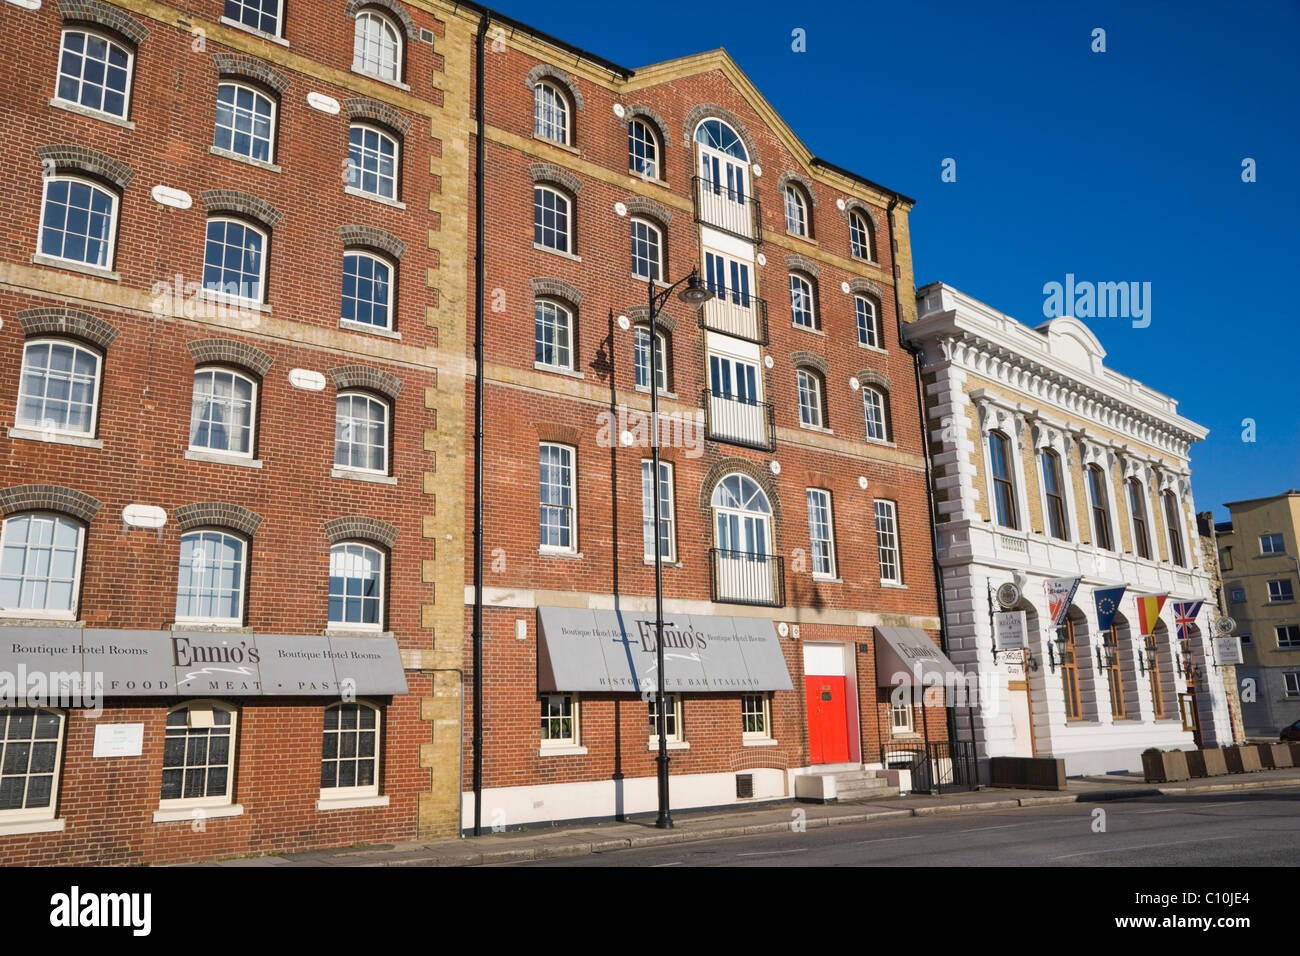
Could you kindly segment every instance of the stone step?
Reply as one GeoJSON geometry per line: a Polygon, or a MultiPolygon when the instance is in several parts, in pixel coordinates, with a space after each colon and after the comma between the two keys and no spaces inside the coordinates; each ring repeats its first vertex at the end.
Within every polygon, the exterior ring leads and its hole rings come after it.
{"type": "Polygon", "coordinates": [[[848,794],[842,793],[837,794],[837,802],[843,803],[848,802],[855,802],[890,798],[899,796],[900,792],[898,788],[885,786],[848,794]]]}

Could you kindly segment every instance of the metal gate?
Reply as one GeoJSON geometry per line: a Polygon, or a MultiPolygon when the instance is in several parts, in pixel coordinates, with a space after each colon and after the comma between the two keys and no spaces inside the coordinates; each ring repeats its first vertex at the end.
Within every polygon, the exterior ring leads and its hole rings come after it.
{"type": "Polygon", "coordinates": [[[906,770],[911,774],[911,791],[936,794],[974,789],[979,785],[977,765],[973,745],[967,741],[941,741],[937,742],[906,744],[897,743],[885,745],[881,752],[882,766],[888,770],[906,770]]]}

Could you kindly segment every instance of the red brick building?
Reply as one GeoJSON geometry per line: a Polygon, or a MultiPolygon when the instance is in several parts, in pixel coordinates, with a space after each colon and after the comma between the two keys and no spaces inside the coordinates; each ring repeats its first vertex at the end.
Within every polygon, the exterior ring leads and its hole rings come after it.
{"type": "Polygon", "coordinates": [[[465,130],[470,22],[387,0],[308,9],[267,2],[207,0],[175,7],[141,2],[49,1],[0,6],[0,48],[11,68],[6,83],[0,279],[0,747],[0,862],[12,864],[173,862],[455,832],[455,772],[439,805],[433,767],[456,767],[460,727],[434,730],[458,713],[462,567],[457,549],[441,555],[434,541],[459,530],[464,285],[465,130]],[[86,672],[89,709],[34,693],[38,676],[86,672]],[[440,347],[455,355],[450,381],[439,381],[440,347]],[[446,612],[433,597],[441,575],[446,612]]]}
{"type": "MultiPolygon", "coordinates": [[[[700,309],[671,297],[659,316],[663,589],[677,660],[668,662],[673,806],[708,806],[795,796],[796,778],[880,767],[882,744],[944,738],[944,709],[892,708],[884,688],[882,626],[938,631],[924,455],[912,357],[899,343],[898,323],[914,320],[906,197],[814,157],[722,50],[631,71],[501,18],[493,18],[485,56],[484,373],[481,792],[478,821],[483,828],[649,811],[655,807],[655,741],[650,724],[654,609],[648,283],[661,290],[697,269],[715,296],[700,309]],[[691,643],[692,633],[764,653],[729,659],[691,643]]],[[[465,826],[475,823],[474,767],[466,758],[465,826]]],[[[466,634],[474,632],[474,567],[467,559],[466,634]]],[[[475,533],[473,472],[467,479],[467,540],[475,533]]],[[[474,643],[466,640],[467,702],[473,694],[474,643]]],[[[473,713],[466,705],[467,754],[473,751],[473,713]]]]}

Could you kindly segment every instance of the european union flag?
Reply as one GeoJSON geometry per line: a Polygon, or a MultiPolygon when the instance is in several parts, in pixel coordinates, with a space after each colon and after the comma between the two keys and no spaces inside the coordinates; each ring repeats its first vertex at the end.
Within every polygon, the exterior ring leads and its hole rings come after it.
{"type": "Polygon", "coordinates": [[[1094,592],[1098,618],[1099,631],[1103,634],[1111,628],[1115,616],[1118,611],[1120,601],[1126,590],[1126,585],[1098,590],[1094,592]]]}

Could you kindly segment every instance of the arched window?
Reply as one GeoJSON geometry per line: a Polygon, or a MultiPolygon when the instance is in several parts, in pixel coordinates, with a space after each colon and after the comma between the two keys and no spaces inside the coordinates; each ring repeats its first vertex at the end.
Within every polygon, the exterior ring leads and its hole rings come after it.
{"type": "Polygon", "coordinates": [[[274,152],[275,104],[271,98],[249,85],[233,82],[222,82],[218,87],[218,91],[213,146],[241,156],[268,163],[272,163],[274,152]]]}
{"type": "Polygon", "coordinates": [[[349,250],[344,253],[341,317],[344,322],[353,322],[370,327],[391,330],[395,313],[393,307],[393,265],[385,258],[363,250],[349,250]]]}
{"type": "Polygon", "coordinates": [[[401,80],[402,41],[400,32],[388,17],[372,9],[364,9],[357,15],[354,36],[354,52],[353,69],[395,83],[401,80]]]}
{"type": "Polygon", "coordinates": [[[0,709],[0,825],[31,820],[53,820],[55,815],[55,794],[61,771],[64,716],[62,712],[48,709],[20,707],[0,709]]]}
{"type": "Polygon", "coordinates": [[[203,279],[203,286],[206,292],[252,303],[264,302],[265,275],[268,244],[267,234],[261,229],[249,223],[230,218],[211,218],[207,223],[203,279]]]}
{"type": "MultiPolygon", "coordinates": [[[[648,326],[637,326],[634,331],[635,385],[637,389],[648,391],[651,371],[651,359],[649,350],[650,332],[648,326]]],[[[656,380],[660,392],[669,392],[670,372],[668,360],[669,352],[667,334],[661,330],[656,330],[655,341],[655,362],[657,375],[656,380]]]]}
{"type": "Polygon", "coordinates": [[[1125,482],[1129,501],[1134,537],[1134,549],[1138,556],[1145,559],[1151,559],[1150,540],[1148,531],[1147,514],[1143,489],[1141,482],[1136,477],[1130,477],[1125,482]]]}
{"type": "Polygon", "coordinates": [[[859,345],[875,349],[883,349],[883,337],[881,328],[879,304],[875,299],[864,295],[855,295],[854,302],[859,345]]]}
{"type": "Polygon", "coordinates": [[[536,246],[564,253],[573,253],[574,249],[571,209],[571,204],[568,197],[556,189],[546,186],[539,185],[534,187],[534,242],[536,246]]]}
{"type": "Polygon", "coordinates": [[[1011,443],[1007,435],[999,431],[989,431],[988,443],[995,510],[996,523],[1000,526],[1012,529],[1018,529],[1018,513],[1011,453],[1011,443]]]}
{"type": "Polygon", "coordinates": [[[321,773],[320,782],[322,800],[341,799],[370,796],[377,797],[379,789],[378,754],[382,720],[379,708],[363,701],[344,701],[324,708],[321,773]]]}
{"type": "Polygon", "coordinates": [[[646,179],[658,180],[660,176],[660,161],[659,138],[650,124],[640,119],[634,119],[628,124],[629,149],[629,171],[646,179]]]}
{"type": "Polygon", "coordinates": [[[39,253],[52,258],[107,269],[112,269],[118,196],[90,179],[59,175],[45,179],[41,217],[39,253]]]}
{"type": "MultiPolygon", "coordinates": [[[[1070,614],[1058,629],[1060,653],[1060,666],[1066,719],[1070,721],[1079,720],[1083,718],[1079,674],[1078,645],[1076,639],[1076,627],[1074,617],[1070,614]]],[[[1088,653],[1086,646],[1082,653],[1088,653]]]]}
{"type": "Polygon", "coordinates": [[[660,280],[666,273],[665,260],[665,246],[660,229],[651,222],[641,219],[632,219],[630,224],[632,269],[634,275],[654,281],[660,280]]]}
{"type": "Polygon", "coordinates": [[[708,148],[743,161],[748,161],[747,151],[741,139],[727,123],[715,118],[703,120],[698,126],[695,133],[695,141],[708,148]]]}
{"type": "Polygon", "coordinates": [[[396,139],[375,127],[358,124],[350,126],[348,164],[348,186],[362,193],[397,202],[399,147],[396,139]]]}
{"type": "Polygon", "coordinates": [[[800,426],[812,428],[825,428],[823,409],[823,383],[820,375],[813,370],[800,368],[796,371],[798,405],[800,426]]]}
{"type": "Polygon", "coordinates": [[[176,621],[183,622],[241,624],[244,616],[244,596],[247,567],[245,540],[223,529],[196,529],[181,536],[176,611],[176,621]]]}
{"type": "Polygon", "coordinates": [[[754,480],[742,474],[731,474],[722,479],[715,488],[711,500],[714,515],[715,535],[714,600],[763,605],[778,605],[784,601],[780,593],[780,561],[772,555],[771,506],[764,492],[754,480]]]}
{"type": "Polygon", "coordinates": [[[784,207],[787,232],[798,236],[809,237],[811,233],[811,224],[808,212],[808,202],[800,188],[792,184],[788,184],[783,188],[784,207]]]}
{"type": "Polygon", "coordinates": [[[535,303],[535,362],[540,365],[566,370],[573,370],[573,315],[568,309],[556,302],[538,299],[535,303]]]}
{"type": "Polygon", "coordinates": [[[334,463],[336,467],[387,475],[389,464],[389,405],[367,392],[344,392],[336,397],[336,431],[334,463]]]}
{"type": "Polygon", "coordinates": [[[49,617],[71,620],[76,616],[84,545],[84,525],[62,514],[30,512],[8,516],[3,522],[0,545],[0,613],[8,616],[49,617]]]}
{"type": "Polygon", "coordinates": [[[862,386],[867,439],[875,441],[888,441],[887,394],[883,389],[871,386],[862,386]]]}
{"type": "Polygon", "coordinates": [[[206,367],[196,370],[194,377],[190,437],[190,449],[251,458],[253,454],[257,385],[252,379],[235,370],[219,367],[206,367]]]}
{"type": "Polygon", "coordinates": [[[816,311],[813,281],[798,273],[789,273],[789,286],[793,326],[816,331],[818,325],[816,311]]]}
{"type": "Polygon", "coordinates": [[[1168,531],[1171,562],[1179,566],[1186,566],[1186,557],[1179,513],[1179,505],[1172,491],[1165,490],[1161,496],[1163,501],[1165,516],[1165,521],[1168,531]]]}
{"type": "Polygon", "coordinates": [[[569,105],[567,97],[557,86],[546,82],[538,82],[534,88],[534,133],[538,136],[565,145],[571,145],[569,122],[569,105]]]}
{"type": "Polygon", "coordinates": [[[364,542],[343,542],[332,546],[330,554],[328,626],[380,631],[384,627],[384,552],[364,542]]]}
{"type": "Polygon", "coordinates": [[[1087,477],[1089,497],[1093,520],[1094,545],[1105,550],[1113,550],[1110,522],[1109,501],[1106,489],[1105,475],[1100,466],[1093,464],[1087,466],[1087,477]]]}
{"type": "Polygon", "coordinates": [[[874,233],[867,216],[856,210],[850,212],[849,219],[851,253],[853,257],[869,261],[875,261],[874,248],[874,233]]]}
{"type": "Polygon", "coordinates": [[[1052,537],[1062,540],[1068,540],[1066,509],[1064,494],[1064,487],[1059,456],[1054,450],[1044,448],[1041,454],[1048,532],[1052,537]]]}
{"type": "Polygon", "coordinates": [[[228,805],[232,803],[236,721],[236,714],[232,708],[218,702],[187,702],[170,711],[166,719],[159,809],[170,809],[228,805]]]}
{"type": "Polygon", "coordinates": [[[133,61],[133,54],[128,48],[105,35],[81,28],[63,30],[56,89],[56,100],[124,119],[128,114],[133,61]]]}
{"type": "Polygon", "coordinates": [[[27,342],[24,347],[19,393],[15,417],[15,426],[63,434],[85,437],[94,436],[96,426],[101,360],[98,353],[74,341],[51,339],[35,339],[27,342]]]}

